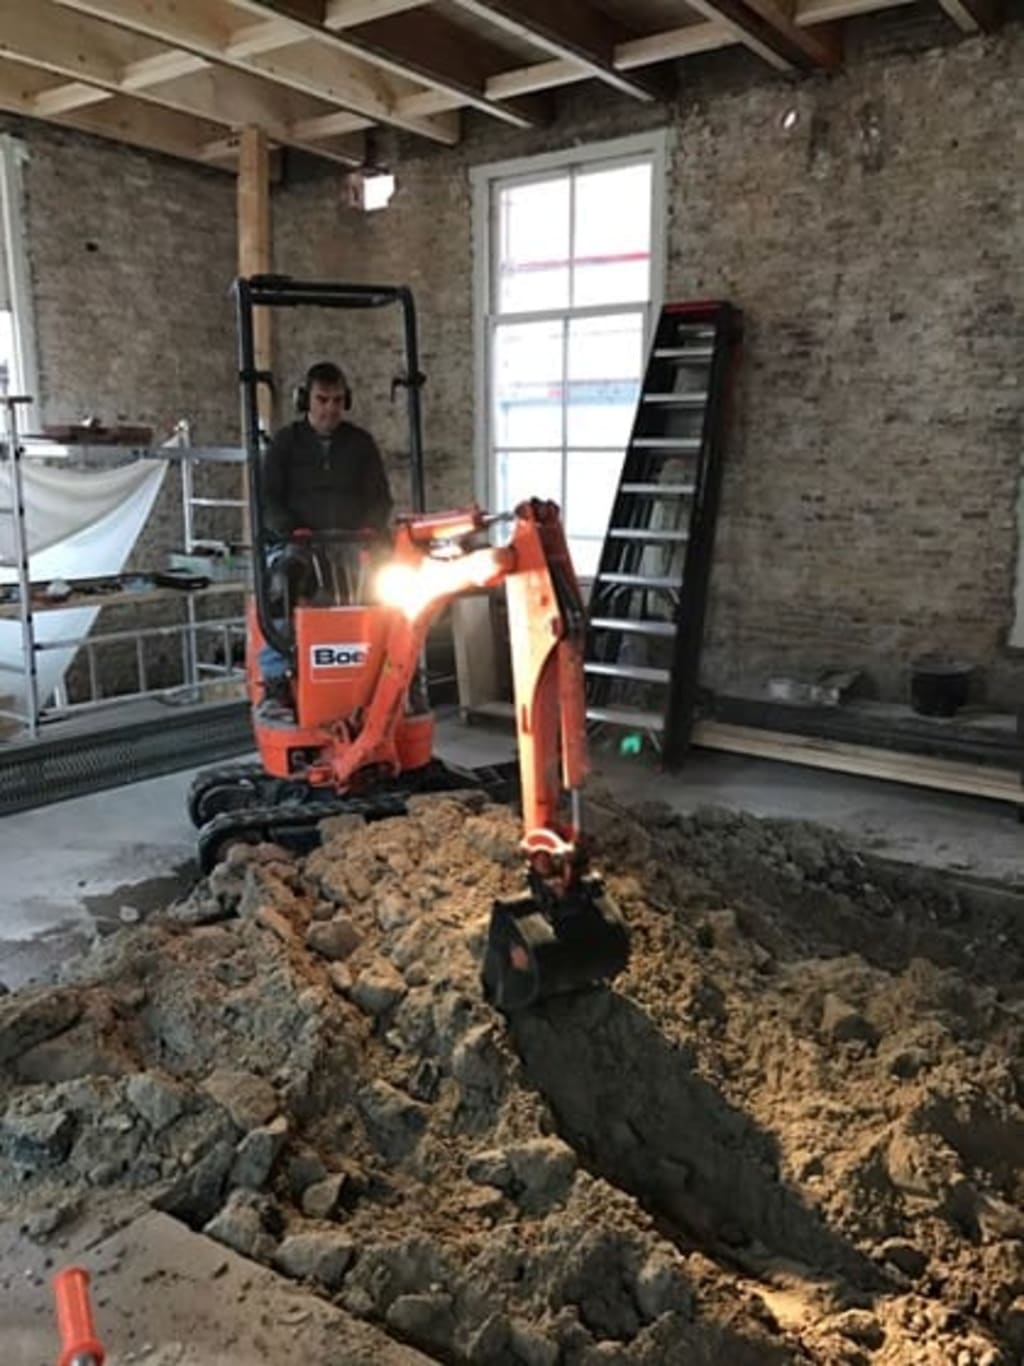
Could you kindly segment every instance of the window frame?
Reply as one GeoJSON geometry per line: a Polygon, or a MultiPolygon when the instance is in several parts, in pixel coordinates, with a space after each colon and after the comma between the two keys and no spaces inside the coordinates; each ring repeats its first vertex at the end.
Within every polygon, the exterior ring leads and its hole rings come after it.
{"type": "Polygon", "coordinates": [[[9,134],[0,134],[0,229],[3,239],[14,350],[14,366],[10,387],[11,393],[29,396],[32,401],[25,409],[20,425],[29,430],[37,429],[39,424],[38,368],[35,322],[30,276],[24,207],[25,203],[22,167],[28,157],[28,150],[21,140],[9,134]]]}
{"type": "MultiPolygon", "coordinates": [[[[490,508],[496,494],[496,477],[492,393],[493,337],[498,324],[611,316],[617,314],[643,314],[643,349],[646,354],[664,295],[667,246],[667,184],[669,129],[659,129],[643,134],[478,166],[470,169],[473,202],[474,418],[474,493],[479,502],[490,508]],[[518,184],[529,184],[560,177],[575,170],[612,169],[644,159],[651,161],[651,214],[649,291],[647,300],[605,304],[519,312],[497,312],[495,254],[501,234],[497,217],[500,190],[518,184]]],[[[567,444],[563,437],[562,451],[564,488],[567,444]]]]}

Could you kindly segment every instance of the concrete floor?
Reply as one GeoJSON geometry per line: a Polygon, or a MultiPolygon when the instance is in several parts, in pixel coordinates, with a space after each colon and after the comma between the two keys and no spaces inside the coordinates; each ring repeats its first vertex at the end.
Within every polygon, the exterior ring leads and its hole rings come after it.
{"type": "MultiPolygon", "coordinates": [[[[63,959],[82,948],[94,935],[139,918],[172,899],[194,878],[193,833],[184,808],[191,770],[0,819],[0,859],[6,888],[0,915],[0,981],[10,987],[53,977],[63,959]]],[[[681,812],[712,804],[764,816],[815,820],[840,831],[880,856],[1024,887],[1024,830],[1008,805],[778,763],[696,750],[684,771],[672,776],[659,773],[650,755],[627,759],[598,747],[594,755],[595,770],[623,796],[637,800],[662,799],[681,812]]],[[[452,716],[440,722],[438,748],[445,758],[470,767],[511,758],[515,748],[509,731],[477,723],[468,727],[452,716]]]]}

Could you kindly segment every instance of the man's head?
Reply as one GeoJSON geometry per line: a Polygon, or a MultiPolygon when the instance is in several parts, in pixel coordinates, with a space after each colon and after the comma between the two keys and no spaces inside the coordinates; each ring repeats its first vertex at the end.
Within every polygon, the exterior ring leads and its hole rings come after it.
{"type": "Polygon", "coordinates": [[[350,404],[350,390],[344,372],[334,362],[320,362],[310,367],[307,373],[305,386],[307,419],[310,425],[319,435],[330,436],[340,424],[350,404]]]}

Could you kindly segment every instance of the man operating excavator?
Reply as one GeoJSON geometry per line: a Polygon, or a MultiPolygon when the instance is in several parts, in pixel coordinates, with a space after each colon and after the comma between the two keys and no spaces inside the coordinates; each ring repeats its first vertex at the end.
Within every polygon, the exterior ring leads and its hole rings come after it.
{"type": "MultiPolygon", "coordinates": [[[[389,483],[377,444],[370,433],[346,419],[353,399],[345,372],[334,362],[322,361],[311,366],[295,397],[299,418],[278,430],[264,458],[263,487],[266,526],[277,542],[271,552],[276,599],[280,599],[283,618],[295,604],[325,596],[336,602],[345,596],[352,557],[317,542],[319,534],[364,531],[387,537],[393,504],[389,483]]],[[[285,722],[294,721],[292,686],[288,658],[267,644],[259,654],[265,696],[260,706],[261,719],[285,722]]]]}

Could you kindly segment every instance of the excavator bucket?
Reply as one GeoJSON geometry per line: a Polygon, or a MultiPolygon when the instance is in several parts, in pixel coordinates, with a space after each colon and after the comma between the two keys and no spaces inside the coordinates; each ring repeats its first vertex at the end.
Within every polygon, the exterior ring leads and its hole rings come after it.
{"type": "Polygon", "coordinates": [[[528,896],[494,903],[483,967],[483,984],[487,999],[505,1014],[523,1010],[551,996],[584,989],[613,979],[627,966],[630,940],[618,909],[595,880],[588,880],[561,897],[528,896]]]}

